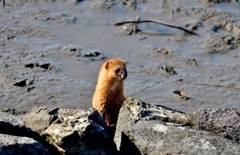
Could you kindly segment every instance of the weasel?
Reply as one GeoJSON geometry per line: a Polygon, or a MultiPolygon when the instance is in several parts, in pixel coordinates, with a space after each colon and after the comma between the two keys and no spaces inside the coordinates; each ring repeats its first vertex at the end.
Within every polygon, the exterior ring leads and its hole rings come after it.
{"type": "Polygon", "coordinates": [[[92,103],[92,107],[94,108],[101,114],[105,121],[107,125],[116,125],[118,114],[121,107],[126,98],[125,99],[124,92],[124,81],[127,77],[127,73],[126,66],[125,62],[121,59],[117,58],[113,58],[105,62],[100,69],[98,76],[97,84],[96,87],[95,92],[93,96],[92,103]]]}

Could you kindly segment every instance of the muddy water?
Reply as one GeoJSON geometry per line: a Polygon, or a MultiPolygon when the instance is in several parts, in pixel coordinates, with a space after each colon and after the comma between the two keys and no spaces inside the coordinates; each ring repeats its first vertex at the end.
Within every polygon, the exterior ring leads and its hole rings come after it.
{"type": "Polygon", "coordinates": [[[239,18],[240,10],[235,3],[205,3],[201,1],[162,1],[137,1],[133,3],[123,1],[83,1],[76,3],[72,1],[53,1],[39,2],[34,0],[21,2],[12,0],[7,2],[5,9],[0,9],[0,26],[1,30],[0,39],[1,86],[0,91],[0,106],[29,110],[33,107],[40,106],[71,108],[89,108],[91,104],[91,98],[96,84],[97,76],[101,64],[109,58],[118,57],[124,59],[127,63],[129,75],[125,83],[125,96],[138,99],[155,104],[163,105],[189,113],[199,108],[224,107],[240,107],[240,78],[239,73],[240,65],[240,56],[239,52],[240,38],[239,18]],[[153,19],[194,30],[198,36],[185,33],[181,30],[151,23],[142,23],[137,26],[142,31],[135,34],[129,35],[125,28],[131,28],[130,24],[116,27],[114,23],[125,20],[134,20],[137,15],[142,19],[153,19]],[[22,87],[13,85],[26,79],[30,80],[30,84],[22,87]],[[52,65],[49,69],[39,67],[48,63],[52,65]],[[38,64],[31,68],[24,66],[32,63],[38,64]],[[95,52],[99,52],[98,56],[88,56],[95,52]]]}

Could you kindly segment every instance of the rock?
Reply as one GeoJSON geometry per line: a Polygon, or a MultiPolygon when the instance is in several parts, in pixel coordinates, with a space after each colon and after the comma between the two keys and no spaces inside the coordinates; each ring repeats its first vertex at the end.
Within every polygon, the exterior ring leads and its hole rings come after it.
{"type": "Polygon", "coordinates": [[[42,144],[37,141],[32,139],[33,138],[15,136],[3,134],[0,134],[0,154],[3,155],[24,155],[28,154],[35,155],[48,155],[51,153],[45,148],[44,148],[42,144]]]}
{"type": "Polygon", "coordinates": [[[236,155],[240,153],[240,147],[239,145],[228,140],[210,133],[210,132],[194,130],[187,127],[184,127],[180,125],[168,123],[164,123],[159,121],[153,121],[149,121],[139,122],[133,125],[129,125],[124,128],[126,128],[122,133],[122,141],[120,147],[120,151],[126,155],[131,154],[146,154],[150,155],[161,154],[181,154],[190,155],[195,154],[198,152],[202,154],[226,154],[224,155],[232,154],[236,154],[236,155]]]}
{"type": "Polygon", "coordinates": [[[190,121],[190,117],[186,114],[182,112],[176,111],[172,109],[162,106],[155,106],[148,103],[143,102],[139,100],[135,100],[131,98],[128,98],[124,103],[119,113],[114,140],[116,144],[118,149],[120,149],[122,131],[125,130],[126,125],[131,125],[135,124],[139,121],[158,120],[162,122],[170,122],[178,124],[182,124],[187,125],[190,121]]]}
{"type": "Polygon", "coordinates": [[[20,111],[16,109],[10,108],[0,108],[0,112],[1,110],[2,112],[17,116],[20,115],[22,115],[28,112],[24,111],[20,111]]]}
{"type": "Polygon", "coordinates": [[[174,70],[176,66],[171,66],[167,65],[166,67],[166,65],[162,65],[162,67],[160,67],[168,73],[168,74],[172,74],[170,75],[176,74],[175,70],[174,70]]]}
{"type": "Polygon", "coordinates": [[[198,64],[197,60],[193,58],[188,58],[190,59],[186,59],[185,62],[189,65],[194,66],[198,66],[198,64]]]}
{"type": "Polygon", "coordinates": [[[234,141],[240,144],[240,108],[223,108],[219,109],[201,109],[194,112],[191,116],[191,126],[196,129],[198,129],[210,131],[216,134],[234,141]]]}
{"type": "Polygon", "coordinates": [[[40,107],[34,108],[30,113],[20,112],[13,109],[8,109],[2,110],[8,113],[0,112],[0,154],[110,154],[146,154],[150,155],[155,154],[184,154],[189,155],[201,152],[201,154],[240,154],[239,136],[240,116],[240,110],[236,108],[212,109],[199,110],[190,115],[159,105],[152,105],[139,100],[128,98],[124,103],[119,113],[118,120],[114,137],[114,142],[111,136],[113,128],[107,126],[105,122],[98,112],[93,109],[87,111],[79,109],[63,109],[55,108],[51,110],[45,107],[40,107]],[[19,117],[10,114],[15,112],[19,117]]]}
{"type": "Polygon", "coordinates": [[[12,126],[14,126],[20,128],[24,127],[24,123],[19,117],[6,113],[5,113],[1,111],[0,112],[0,126],[1,126],[0,130],[4,129],[3,128],[3,124],[8,124],[12,126]]]}
{"type": "Polygon", "coordinates": [[[189,97],[189,92],[185,89],[182,88],[174,91],[173,92],[173,93],[178,94],[180,98],[185,99],[183,100],[187,100],[191,97],[189,97]]]}
{"type": "MultiPolygon", "coordinates": [[[[10,113],[5,113],[1,111],[0,112],[0,133],[5,134],[19,136],[29,137],[31,138],[34,134],[31,130],[31,129],[25,127],[24,123],[21,119],[21,118],[14,115],[8,114],[10,113]]],[[[11,110],[13,111],[6,111],[9,112],[16,112],[16,110],[11,110]]]]}
{"type": "Polygon", "coordinates": [[[51,111],[46,107],[35,107],[31,112],[26,114],[22,116],[23,121],[24,120],[26,127],[28,127],[32,130],[39,133],[41,135],[44,130],[55,120],[57,119],[57,116],[55,115],[51,115],[51,111]]]}
{"type": "Polygon", "coordinates": [[[39,139],[38,135],[35,133],[30,129],[25,127],[24,122],[18,117],[10,114],[8,113],[12,113],[23,114],[13,109],[4,109],[7,113],[0,111],[0,154],[2,155],[9,154],[7,155],[14,154],[37,154],[35,155],[40,154],[46,155],[44,154],[50,154],[50,153],[42,144],[35,140],[33,139],[39,139]]]}
{"type": "Polygon", "coordinates": [[[113,140],[109,137],[108,132],[108,128],[103,119],[97,111],[92,110],[88,111],[84,111],[79,109],[57,109],[50,110],[44,107],[39,107],[41,108],[36,108],[30,113],[24,116],[24,118],[26,125],[33,130],[38,132],[48,143],[56,148],[60,154],[117,154],[116,146],[113,140]]]}
{"type": "Polygon", "coordinates": [[[190,116],[184,113],[177,111],[164,107],[155,106],[138,100],[134,100],[130,98],[124,102],[123,106],[120,110],[114,140],[117,146],[121,153],[128,155],[129,154],[146,154],[150,155],[157,154],[185,154],[190,155],[195,154],[199,152],[202,154],[240,154],[240,146],[237,144],[229,140],[206,131],[201,131],[193,129],[188,126],[190,122],[190,116]]]}

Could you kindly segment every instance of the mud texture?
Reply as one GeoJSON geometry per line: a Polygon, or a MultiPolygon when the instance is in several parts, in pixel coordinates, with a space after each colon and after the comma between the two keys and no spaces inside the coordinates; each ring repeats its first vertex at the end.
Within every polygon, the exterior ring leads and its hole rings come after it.
{"type": "Polygon", "coordinates": [[[102,63],[109,58],[118,57],[126,61],[129,75],[125,82],[125,96],[143,100],[150,103],[163,105],[189,113],[201,108],[235,108],[240,106],[240,78],[239,74],[240,66],[240,55],[239,51],[240,41],[240,9],[238,1],[225,1],[214,0],[210,1],[188,0],[177,1],[138,0],[133,1],[125,0],[98,0],[90,1],[84,0],[80,1],[76,0],[47,0],[43,1],[33,0],[8,0],[0,10],[0,108],[13,108],[23,111],[28,111],[34,107],[41,106],[67,108],[91,108],[91,99],[95,88],[98,72],[102,63]],[[115,23],[120,21],[137,20],[136,16],[143,20],[153,19],[185,28],[199,35],[191,35],[181,30],[153,23],[127,24],[120,26],[114,26],[115,23]],[[181,93],[183,89],[185,93],[181,93]]]}

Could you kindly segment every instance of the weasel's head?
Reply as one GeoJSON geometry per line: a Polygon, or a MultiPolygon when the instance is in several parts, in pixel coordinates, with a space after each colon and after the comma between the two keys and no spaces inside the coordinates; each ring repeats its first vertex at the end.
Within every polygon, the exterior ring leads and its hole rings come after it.
{"type": "Polygon", "coordinates": [[[107,76],[118,80],[125,80],[127,77],[127,73],[126,66],[125,62],[121,59],[115,58],[108,60],[104,65],[107,72],[106,71],[107,76]]]}

